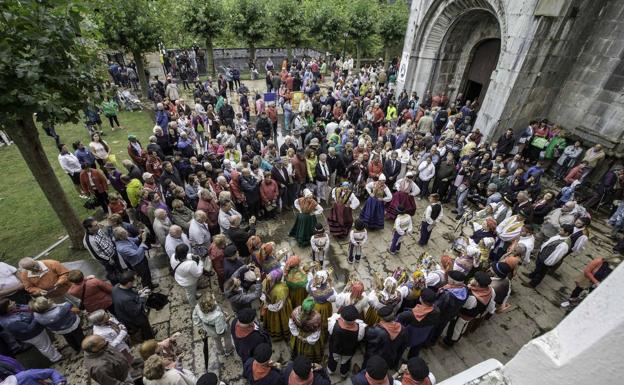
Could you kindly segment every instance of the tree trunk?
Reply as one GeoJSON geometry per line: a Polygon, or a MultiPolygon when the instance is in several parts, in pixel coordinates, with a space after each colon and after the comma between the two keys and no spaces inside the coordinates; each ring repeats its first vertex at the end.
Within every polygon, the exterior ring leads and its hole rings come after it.
{"type": "Polygon", "coordinates": [[[384,68],[388,68],[390,57],[390,47],[386,44],[384,48],[384,68]]]}
{"type": "MultiPolygon", "coordinates": [[[[31,115],[26,115],[17,120],[17,129],[11,132],[11,136],[35,179],[60,221],[67,231],[73,249],[83,249],[83,230],[82,225],[73,208],[69,202],[61,185],[51,166],[40,141],[37,129],[31,115]]],[[[28,213],[32,215],[37,213],[28,213]]]]}
{"type": "Polygon", "coordinates": [[[292,61],[292,56],[293,58],[292,51],[293,53],[292,45],[289,41],[287,44],[286,42],[286,46],[288,62],[291,63],[292,61]]]}
{"type": "Polygon", "coordinates": [[[253,42],[249,42],[249,54],[250,60],[254,63],[255,63],[256,57],[256,50],[255,43],[253,42]]]}
{"type": "Polygon", "coordinates": [[[216,69],[214,60],[213,43],[212,39],[213,38],[209,37],[206,40],[206,48],[207,68],[207,72],[214,78],[212,79],[216,79],[216,69]]]}
{"type": "Polygon", "coordinates": [[[148,80],[145,75],[143,57],[141,53],[136,51],[132,51],[133,58],[136,64],[136,71],[138,76],[142,94],[143,99],[148,97],[148,80]]]}
{"type": "Polygon", "coordinates": [[[360,43],[358,40],[356,43],[356,63],[355,67],[359,72],[361,57],[361,50],[360,43]]]}

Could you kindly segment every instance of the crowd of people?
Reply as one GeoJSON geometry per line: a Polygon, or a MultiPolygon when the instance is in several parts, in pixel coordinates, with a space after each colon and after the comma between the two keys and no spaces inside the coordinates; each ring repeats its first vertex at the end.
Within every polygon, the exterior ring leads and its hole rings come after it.
{"type": "MultiPolygon", "coordinates": [[[[508,130],[498,138],[487,138],[474,126],[479,104],[459,96],[452,102],[443,94],[397,92],[387,85],[396,72],[397,62],[387,69],[372,64],[355,70],[351,58],[326,63],[318,59],[284,60],[280,69],[267,62],[267,89],[278,93],[276,102],[265,102],[259,94],[251,104],[245,84],[233,88],[224,77],[194,83],[193,104],[186,104],[172,76],[151,82],[156,124],[149,138],[128,134],[127,157],[119,166],[111,154],[111,146],[95,131],[88,146],[76,140],[73,153],[61,143],[59,161],[82,196],[91,197],[106,219],[84,219],[84,247],[106,270],[104,279],[69,270],[57,261],[22,258],[18,269],[0,262],[0,324],[2,328],[0,374],[26,385],[24,378],[44,378],[57,385],[67,380],[54,370],[30,371],[11,358],[27,344],[33,345],[53,363],[63,359],[47,333],[60,334],[75,351],[82,351],[89,376],[101,385],[130,383],[133,366],[143,365],[143,384],[219,384],[218,368],[200,376],[183,365],[177,340],[193,336],[157,336],[147,316],[148,308],[158,308],[157,287],[148,262],[150,253],[166,253],[174,281],[183,289],[193,322],[203,339],[205,367],[209,369],[209,343],[217,348],[218,362],[233,354],[239,357],[244,378],[252,385],[327,384],[350,375],[353,385],[434,384],[435,379],[419,352],[439,342],[451,347],[489,318],[514,308],[508,301],[521,266],[534,266],[521,285],[535,288],[567,259],[582,253],[588,242],[592,213],[622,197],[624,169],[618,165],[611,167],[583,200],[580,190],[606,155],[599,143],[588,149],[568,139],[563,128],[544,119],[531,121],[523,132],[508,130]],[[371,286],[354,272],[342,289],[335,281],[329,258],[330,243],[340,238],[349,242],[348,254],[331,257],[354,265],[365,259],[369,232],[381,231],[387,226],[393,234],[386,258],[403,254],[402,241],[416,231],[422,252],[415,265],[375,275],[371,286]],[[292,211],[296,213],[290,235],[305,252],[299,256],[279,248],[256,229],[257,223],[292,211]],[[454,215],[457,236],[448,255],[429,255],[427,243],[448,210],[454,215]],[[290,346],[291,362],[272,362],[272,342],[284,341],[290,346]],[[86,314],[90,332],[84,332],[79,314],[86,314]],[[363,362],[353,362],[357,351],[363,351],[363,362]],[[292,99],[298,90],[305,94],[299,102],[292,99]],[[133,355],[131,345],[137,344],[140,357],[133,355]],[[326,209],[331,211],[325,220],[318,219],[326,209]],[[424,207],[424,214],[416,216],[418,204],[424,207]],[[332,72],[323,81],[328,66],[332,72]]],[[[573,308],[614,269],[621,259],[615,254],[592,259],[562,307],[573,308]]],[[[610,220],[616,234],[624,229],[624,206],[620,203],[610,220]]],[[[163,65],[172,70],[175,66],[169,57],[163,65]]]]}

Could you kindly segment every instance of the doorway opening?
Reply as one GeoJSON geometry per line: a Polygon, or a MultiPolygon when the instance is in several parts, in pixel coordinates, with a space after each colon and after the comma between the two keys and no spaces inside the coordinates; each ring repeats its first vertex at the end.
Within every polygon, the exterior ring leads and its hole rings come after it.
{"type": "Polygon", "coordinates": [[[466,74],[465,83],[463,90],[464,95],[466,100],[482,102],[487,91],[492,73],[497,65],[501,43],[500,39],[487,39],[477,44],[473,51],[472,59],[469,64],[466,74]]]}

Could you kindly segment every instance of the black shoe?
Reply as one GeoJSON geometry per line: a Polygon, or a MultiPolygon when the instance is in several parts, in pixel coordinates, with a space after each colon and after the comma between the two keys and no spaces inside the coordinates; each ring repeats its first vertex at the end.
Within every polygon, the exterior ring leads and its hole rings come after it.
{"type": "Polygon", "coordinates": [[[462,217],[463,216],[458,214],[455,218],[455,220],[460,220],[462,217]]]}
{"type": "Polygon", "coordinates": [[[451,212],[455,214],[459,214],[458,213],[457,209],[452,209],[451,212]]]}

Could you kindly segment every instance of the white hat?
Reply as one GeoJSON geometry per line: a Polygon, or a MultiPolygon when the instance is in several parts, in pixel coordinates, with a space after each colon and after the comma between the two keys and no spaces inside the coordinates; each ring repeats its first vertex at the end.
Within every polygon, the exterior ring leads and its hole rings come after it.
{"type": "Polygon", "coordinates": [[[386,181],[386,178],[384,174],[380,174],[378,178],[379,181],[386,181]]]}
{"type": "Polygon", "coordinates": [[[145,180],[149,179],[153,177],[153,174],[148,172],[144,172],[142,175],[142,179],[145,180]]]}
{"type": "Polygon", "coordinates": [[[306,188],[306,189],[303,190],[303,196],[305,197],[309,197],[313,196],[313,194],[310,190],[306,188]]]}
{"type": "Polygon", "coordinates": [[[441,279],[440,275],[434,272],[431,272],[426,275],[425,282],[426,282],[426,286],[430,287],[434,287],[440,283],[441,279]]]}
{"type": "Polygon", "coordinates": [[[409,171],[404,175],[407,177],[413,177],[414,175],[415,174],[411,171],[409,171]]]}

